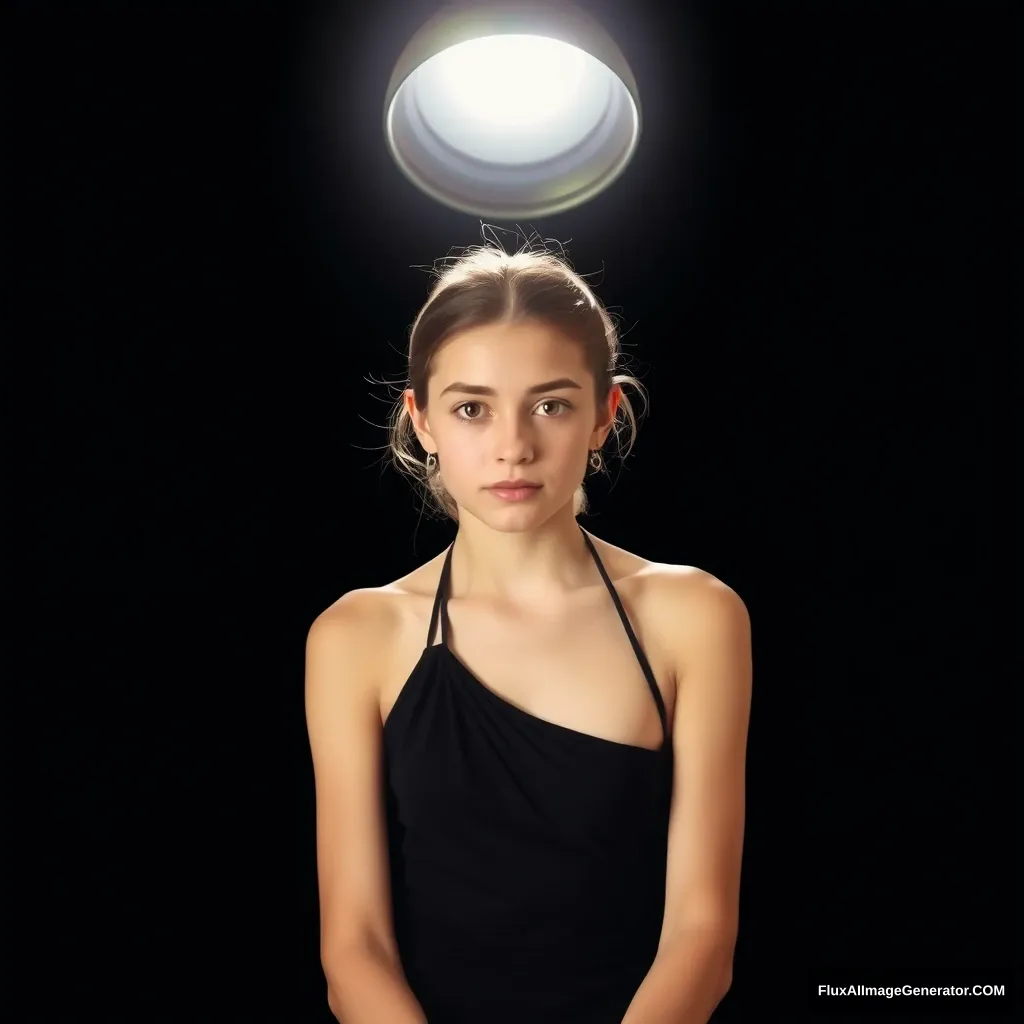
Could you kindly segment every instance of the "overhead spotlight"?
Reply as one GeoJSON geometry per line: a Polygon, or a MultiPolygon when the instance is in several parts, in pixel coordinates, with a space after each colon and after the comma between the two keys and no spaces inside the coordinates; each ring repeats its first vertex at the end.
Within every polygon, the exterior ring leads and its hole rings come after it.
{"type": "Polygon", "coordinates": [[[493,218],[535,217],[569,210],[595,197],[622,173],[636,150],[642,125],[638,90],[628,63],[608,34],[587,14],[563,3],[521,0],[486,0],[444,7],[418,30],[399,57],[387,89],[384,107],[384,128],[388,148],[403,173],[423,192],[452,209],[493,218]]]}

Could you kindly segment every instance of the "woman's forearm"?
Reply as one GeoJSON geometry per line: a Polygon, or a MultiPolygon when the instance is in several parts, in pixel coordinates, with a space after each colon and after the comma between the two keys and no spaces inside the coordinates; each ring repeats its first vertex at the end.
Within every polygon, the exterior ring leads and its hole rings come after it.
{"type": "Polygon", "coordinates": [[[328,1000],[330,1009],[341,1024],[380,1024],[385,1021],[389,1024],[427,1024],[426,1016],[412,992],[397,961],[383,952],[369,946],[348,949],[333,956],[324,965],[328,983],[328,1000]]]}

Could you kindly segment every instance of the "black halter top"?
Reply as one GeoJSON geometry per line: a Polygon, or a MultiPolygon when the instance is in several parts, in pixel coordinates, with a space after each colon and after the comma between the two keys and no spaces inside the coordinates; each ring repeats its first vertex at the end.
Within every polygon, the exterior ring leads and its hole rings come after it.
{"type": "Polygon", "coordinates": [[[651,690],[663,727],[663,744],[654,750],[595,737],[533,716],[490,690],[467,669],[449,647],[447,609],[453,544],[448,550],[436,594],[426,645],[384,726],[385,785],[394,928],[405,977],[432,1024],[618,1024],[655,958],[662,926],[673,755],[664,703],[647,659],[589,535],[583,534],[651,690]],[[432,645],[439,617],[442,643],[432,645]]]}

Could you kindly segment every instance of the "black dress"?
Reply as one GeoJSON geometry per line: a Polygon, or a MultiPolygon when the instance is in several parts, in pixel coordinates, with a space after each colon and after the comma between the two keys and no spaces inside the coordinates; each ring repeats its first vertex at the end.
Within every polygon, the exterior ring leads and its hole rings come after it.
{"type": "Polygon", "coordinates": [[[432,1024],[619,1024],[656,955],[662,925],[673,758],[665,706],[649,665],[589,535],[583,533],[647,680],[663,726],[663,743],[655,750],[603,739],[537,718],[503,699],[477,679],[448,647],[447,595],[450,586],[451,546],[441,574],[425,648],[385,723],[385,784],[395,933],[406,978],[432,1024]],[[441,644],[431,644],[440,617],[441,644]]]}

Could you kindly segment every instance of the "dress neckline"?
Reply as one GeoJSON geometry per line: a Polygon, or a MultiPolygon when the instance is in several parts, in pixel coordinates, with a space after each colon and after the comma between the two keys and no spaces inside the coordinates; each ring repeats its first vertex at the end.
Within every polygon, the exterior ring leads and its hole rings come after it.
{"type": "MultiPolygon", "coordinates": [[[[480,693],[503,711],[535,726],[577,739],[582,743],[635,752],[640,755],[659,756],[671,749],[670,738],[664,736],[661,745],[653,748],[602,737],[551,721],[526,710],[491,688],[472,672],[452,649],[444,644],[438,643],[425,648],[420,658],[438,657],[443,658],[459,679],[480,693]]],[[[388,721],[392,720],[389,713],[388,721]]]]}

